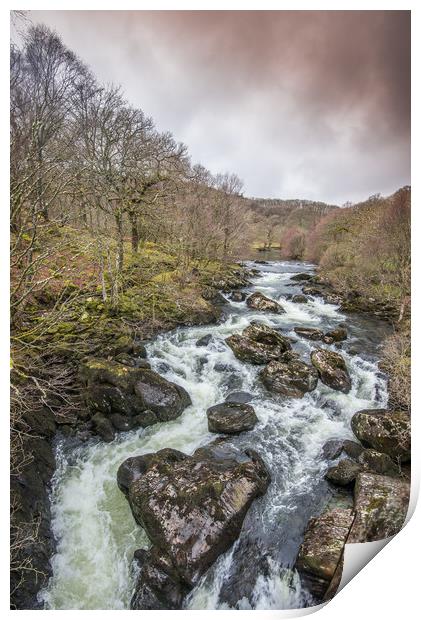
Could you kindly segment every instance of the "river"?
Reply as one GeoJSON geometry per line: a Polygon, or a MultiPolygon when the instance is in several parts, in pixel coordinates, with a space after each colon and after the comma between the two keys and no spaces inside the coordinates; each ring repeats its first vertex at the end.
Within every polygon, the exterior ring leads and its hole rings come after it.
{"type": "Polygon", "coordinates": [[[207,430],[206,408],[224,400],[230,392],[244,390],[255,395],[252,402],[259,420],[254,430],[230,439],[235,445],[254,448],[264,459],[271,473],[272,481],[266,494],[254,502],[246,516],[240,536],[231,549],[220,557],[185,601],[185,607],[192,609],[292,609],[311,605],[312,601],[292,568],[308,519],[322,511],[335,493],[322,477],[328,465],[321,452],[323,444],[331,438],[353,438],[349,420],[358,409],[386,406],[387,399],[386,379],[378,369],[379,346],[389,329],[383,322],[362,316],[340,314],[338,307],[313,297],[306,305],[284,300],[286,295],[301,292],[300,283],[291,283],[293,273],[315,270],[313,265],[287,261],[273,261],[266,265],[249,263],[262,272],[252,282],[248,292],[259,291],[281,303],[287,312],[279,315],[251,311],[245,304],[227,301],[222,322],[218,325],[178,329],[160,336],[148,344],[148,358],[154,370],[185,388],[191,396],[192,404],[177,420],[121,434],[111,444],[91,440],[83,445],[65,438],[57,444],[57,470],[54,478],[51,499],[53,532],[57,541],[57,550],[52,560],[53,577],[40,597],[47,609],[128,609],[135,582],[135,571],[132,560],[134,549],[148,546],[148,539],[132,517],[128,504],[116,483],[116,470],[127,457],[171,447],[189,454],[216,437],[207,430]],[[267,392],[257,377],[261,367],[239,362],[224,342],[225,337],[244,329],[254,319],[277,328],[297,340],[293,346],[305,361],[316,344],[297,337],[293,330],[297,326],[316,327],[326,331],[344,321],[347,325],[349,338],[340,346],[354,385],[348,395],[335,391],[319,382],[317,388],[300,399],[286,399],[267,392]],[[198,338],[211,333],[214,337],[206,348],[194,345],[198,338]]]}

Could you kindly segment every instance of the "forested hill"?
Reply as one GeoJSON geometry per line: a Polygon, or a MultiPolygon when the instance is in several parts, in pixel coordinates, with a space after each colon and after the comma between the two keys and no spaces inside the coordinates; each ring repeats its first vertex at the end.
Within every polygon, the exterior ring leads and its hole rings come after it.
{"type": "Polygon", "coordinates": [[[254,243],[259,247],[285,247],[290,254],[294,255],[294,239],[298,257],[304,248],[303,241],[305,234],[312,230],[322,218],[334,210],[338,209],[338,205],[332,205],[319,201],[314,201],[303,199],[277,199],[249,198],[245,201],[250,214],[251,225],[254,233],[254,243]]]}

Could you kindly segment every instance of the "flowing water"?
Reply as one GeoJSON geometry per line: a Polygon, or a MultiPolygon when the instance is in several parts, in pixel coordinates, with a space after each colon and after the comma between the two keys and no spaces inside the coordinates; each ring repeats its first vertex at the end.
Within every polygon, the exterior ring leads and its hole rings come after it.
{"type": "Polygon", "coordinates": [[[272,481],[265,496],[255,500],[247,514],[240,536],[231,549],[220,557],[185,601],[185,607],[192,609],[290,609],[312,605],[311,598],[301,586],[299,578],[292,568],[308,519],[322,510],[334,493],[322,477],[328,465],[321,452],[322,445],[331,438],[354,438],[350,429],[350,418],[359,409],[385,406],[387,399],[386,382],[377,366],[379,345],[389,329],[379,321],[341,314],[337,307],[316,298],[303,305],[284,300],[287,294],[300,292],[300,285],[289,280],[294,273],[313,270],[313,265],[276,261],[259,267],[261,274],[252,281],[250,292],[259,291],[281,302],[287,313],[279,315],[254,312],[243,303],[226,302],[223,323],[213,326],[182,328],[158,337],[148,345],[148,358],[153,368],[168,379],[181,385],[190,393],[193,403],[177,420],[122,434],[111,443],[61,441],[57,448],[58,465],[52,489],[52,525],[58,549],[52,560],[53,575],[46,590],[39,595],[48,609],[128,609],[136,577],[132,561],[134,549],[148,546],[148,539],[132,517],[128,504],[116,483],[116,470],[127,457],[171,447],[189,454],[216,437],[207,430],[206,408],[224,400],[230,392],[243,390],[254,394],[252,404],[260,421],[254,430],[230,439],[237,446],[254,448],[264,459],[271,473],[272,481]],[[338,393],[319,382],[316,390],[299,399],[286,399],[266,392],[258,378],[259,367],[240,362],[223,342],[227,336],[243,330],[253,320],[259,320],[297,339],[293,346],[305,361],[316,344],[296,337],[293,328],[297,326],[317,327],[326,330],[346,321],[349,336],[341,348],[354,385],[349,394],[338,393]],[[214,336],[207,348],[195,346],[197,339],[210,333],[214,336]]]}

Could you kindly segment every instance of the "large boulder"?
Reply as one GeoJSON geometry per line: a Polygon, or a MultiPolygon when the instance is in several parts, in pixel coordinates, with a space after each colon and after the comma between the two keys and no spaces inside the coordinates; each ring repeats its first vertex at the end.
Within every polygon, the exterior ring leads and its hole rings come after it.
{"type": "Polygon", "coordinates": [[[403,462],[410,460],[411,446],[410,418],[408,413],[400,411],[391,411],[383,409],[373,409],[371,410],[361,410],[354,415],[351,421],[351,426],[354,433],[362,444],[375,450],[386,454],[393,458],[399,459],[403,462]]]}
{"type": "Polygon", "coordinates": [[[130,367],[117,362],[96,358],[90,358],[85,360],[81,368],[81,376],[86,386],[86,402],[93,415],[94,424],[98,434],[108,441],[112,439],[111,427],[117,430],[126,430],[140,426],[145,427],[155,423],[167,421],[177,418],[191,402],[190,396],[182,387],[167,380],[151,369],[130,367]]]}
{"type": "Polygon", "coordinates": [[[294,330],[296,334],[306,339],[314,341],[321,340],[323,339],[323,332],[320,330],[316,328],[300,327],[295,327],[294,330]]]}
{"type": "Polygon", "coordinates": [[[259,292],[255,292],[246,299],[247,306],[255,310],[269,312],[278,314],[285,313],[285,311],[279,303],[267,297],[259,292]]]}
{"type": "Polygon", "coordinates": [[[311,366],[297,359],[293,359],[287,362],[279,361],[271,361],[263,370],[260,374],[261,379],[267,389],[289,397],[302,397],[306,392],[310,392],[316,388],[318,380],[318,375],[316,370],[311,366]]]}
{"type": "Polygon", "coordinates": [[[311,362],[316,368],[322,382],[333,389],[346,393],[350,392],[351,386],[351,380],[344,359],[338,353],[324,349],[317,349],[311,352],[311,362]]]}
{"type": "Polygon", "coordinates": [[[357,476],[354,493],[354,508],[356,516],[347,542],[353,543],[362,542],[370,542],[383,539],[398,533],[404,524],[409,504],[410,484],[406,480],[366,472],[362,472],[357,476]]]}
{"type": "Polygon", "coordinates": [[[230,403],[225,402],[211,407],[207,410],[208,428],[210,432],[230,434],[237,434],[244,431],[252,430],[258,421],[254,408],[250,404],[230,403]]]}
{"type": "Polygon", "coordinates": [[[260,457],[252,450],[241,451],[219,440],[199,449],[190,457],[170,448],[156,453],[132,458],[121,465],[118,474],[118,483],[128,500],[135,519],[144,529],[152,544],[140,571],[132,603],[132,609],[176,609],[181,607],[183,598],[215,560],[230,547],[239,535],[245,515],[253,500],[266,492],[270,479],[269,473],[260,457]]]}
{"type": "Polygon", "coordinates": [[[295,566],[299,573],[303,584],[319,601],[324,597],[332,579],[342,559],[344,546],[348,536],[353,520],[353,512],[349,509],[337,508],[309,521],[297,558],[295,566]]]}
{"type": "Polygon", "coordinates": [[[291,345],[288,339],[277,331],[261,323],[253,322],[240,334],[235,334],[227,338],[226,342],[233,351],[236,357],[242,361],[248,362],[254,364],[265,364],[272,360],[278,359],[287,351],[291,350],[291,345]]]}

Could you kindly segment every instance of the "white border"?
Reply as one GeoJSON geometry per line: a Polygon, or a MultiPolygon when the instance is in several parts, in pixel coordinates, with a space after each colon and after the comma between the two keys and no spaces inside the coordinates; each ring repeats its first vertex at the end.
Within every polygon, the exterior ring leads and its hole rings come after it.
{"type": "MultiPolygon", "coordinates": [[[[2,147],[0,155],[2,218],[0,250],[1,254],[1,290],[3,296],[0,347],[1,354],[2,422],[1,440],[3,445],[0,454],[4,488],[8,488],[9,454],[8,383],[9,356],[8,303],[8,261],[8,216],[9,124],[8,88],[9,10],[23,8],[30,10],[258,10],[412,10],[412,171],[420,171],[419,146],[421,131],[418,111],[421,107],[419,91],[420,51],[419,2],[373,1],[336,2],[286,1],[262,0],[258,2],[223,0],[204,1],[160,0],[140,2],[121,0],[118,4],[108,0],[61,2],[46,0],[41,3],[27,0],[22,8],[15,2],[7,2],[0,9],[2,18],[0,23],[2,52],[0,57],[3,91],[1,99],[1,139],[2,147]]],[[[419,508],[402,531],[387,545],[387,549],[374,558],[327,606],[318,606],[322,619],[347,620],[363,614],[364,618],[379,616],[384,620],[398,616],[411,620],[418,610],[418,588],[419,560],[414,548],[419,539],[421,517],[419,508]]],[[[420,357],[418,353],[420,342],[417,326],[417,312],[420,308],[419,301],[418,267],[420,257],[418,240],[421,203],[417,177],[412,173],[413,235],[413,319],[416,326],[413,331],[413,377],[421,377],[420,357]]],[[[33,615],[44,614],[84,614],[88,611],[9,611],[9,541],[7,536],[9,520],[8,495],[2,502],[1,527],[3,550],[2,556],[1,602],[5,614],[33,615]]],[[[419,488],[420,475],[419,423],[418,398],[415,385],[413,389],[413,446],[412,459],[413,475],[410,513],[414,510],[419,488]]],[[[258,614],[265,619],[295,617],[314,612],[316,608],[302,610],[284,611],[189,611],[188,615],[217,614],[220,620],[228,614],[258,614]]],[[[187,613],[185,611],[165,612],[139,612],[161,618],[187,613]]],[[[105,611],[90,611],[99,618],[103,614],[113,618],[123,612],[111,610],[105,611]]]]}

